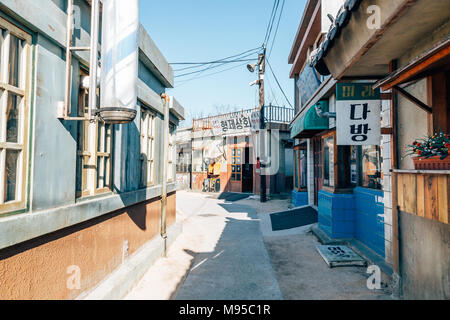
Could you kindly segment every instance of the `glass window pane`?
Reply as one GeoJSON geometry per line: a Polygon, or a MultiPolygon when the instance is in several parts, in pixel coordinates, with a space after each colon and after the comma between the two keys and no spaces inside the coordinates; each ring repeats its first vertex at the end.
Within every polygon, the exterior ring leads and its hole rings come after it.
{"type": "Polygon", "coordinates": [[[6,202],[11,201],[18,200],[16,192],[17,190],[16,186],[18,169],[18,160],[20,151],[12,150],[6,150],[6,179],[5,198],[6,202]]]}
{"type": "Polygon", "coordinates": [[[19,131],[19,124],[20,110],[19,112],[20,102],[21,98],[16,95],[9,93],[8,96],[7,110],[6,114],[7,120],[7,135],[6,140],[7,142],[18,143],[19,131]]]}
{"type": "Polygon", "coordinates": [[[104,188],[104,177],[105,172],[104,167],[105,162],[103,157],[98,157],[97,160],[97,189],[104,188]]]}
{"type": "Polygon", "coordinates": [[[1,66],[1,64],[3,61],[3,48],[5,33],[6,33],[4,29],[0,29],[0,82],[4,82],[2,78],[2,74],[3,74],[1,66]]]}
{"type": "Polygon", "coordinates": [[[300,150],[300,168],[299,168],[301,173],[300,174],[300,188],[306,189],[307,187],[307,154],[306,150],[300,150]]]}
{"type": "Polygon", "coordinates": [[[368,188],[381,189],[381,178],[382,180],[381,171],[381,165],[380,148],[377,146],[362,146],[362,165],[361,169],[362,173],[362,186],[368,188]]]}
{"type": "Polygon", "coordinates": [[[98,152],[102,152],[102,147],[101,149],[102,143],[102,129],[103,125],[99,120],[97,127],[97,150],[98,152]]]}
{"type": "Polygon", "coordinates": [[[111,175],[110,158],[108,157],[109,158],[104,158],[105,166],[105,177],[104,179],[105,187],[111,188],[111,175]]]}
{"type": "Polygon", "coordinates": [[[10,44],[9,67],[9,84],[16,87],[19,87],[19,72],[20,68],[19,68],[21,52],[21,40],[11,34],[10,37],[10,44]]]}
{"type": "Polygon", "coordinates": [[[239,181],[241,180],[241,174],[237,174],[236,176],[236,180],[239,181]]]}
{"type": "Polygon", "coordinates": [[[153,136],[153,130],[154,122],[154,118],[148,114],[147,116],[148,118],[148,136],[151,137],[153,136]]]}
{"type": "Polygon", "coordinates": [[[334,185],[334,138],[332,135],[331,137],[325,138],[324,141],[324,177],[323,182],[325,186],[329,186],[333,187],[334,185]]]}
{"type": "Polygon", "coordinates": [[[107,126],[106,124],[105,135],[105,152],[110,154],[111,152],[111,148],[112,138],[113,126],[109,124],[107,126]]]}
{"type": "Polygon", "coordinates": [[[299,151],[297,150],[295,150],[294,153],[294,188],[297,189],[298,189],[299,185],[298,183],[299,179],[299,171],[298,164],[299,166],[298,159],[298,155],[299,151]]]}

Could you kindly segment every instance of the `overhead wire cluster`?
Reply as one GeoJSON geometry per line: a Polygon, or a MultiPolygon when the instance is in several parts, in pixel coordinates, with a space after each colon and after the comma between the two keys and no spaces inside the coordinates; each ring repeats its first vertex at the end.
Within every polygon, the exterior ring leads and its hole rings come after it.
{"type": "MultiPolygon", "coordinates": [[[[285,0],[274,0],[274,4],[272,9],[272,13],[270,17],[265,36],[264,41],[264,47],[267,48],[270,44],[270,49],[267,55],[266,52],[266,60],[272,75],[277,85],[283,96],[292,109],[293,107],[291,103],[284,91],[270,63],[269,59],[271,56],[276,40],[281,20],[284,10],[285,4],[285,0]],[[277,21],[275,29],[273,29],[276,21],[277,21]],[[272,36],[272,31],[275,30],[273,37],[272,36]],[[280,5],[281,3],[281,8],[279,11],[280,5]]],[[[270,83],[267,78],[266,82],[270,89],[273,97],[279,106],[277,98],[270,83]]]]}
{"type": "Polygon", "coordinates": [[[202,78],[230,70],[247,64],[250,62],[255,60],[255,57],[261,49],[261,47],[257,47],[231,56],[216,60],[205,62],[184,62],[170,63],[174,66],[178,65],[184,67],[177,69],[173,69],[177,73],[175,76],[176,80],[181,79],[182,83],[180,85],[184,84],[193,80],[202,78]],[[233,65],[232,67],[224,69],[220,67],[229,66],[233,65]],[[212,73],[208,72],[208,71],[219,69],[212,73]],[[185,78],[189,76],[194,76],[190,78],[185,78]],[[253,58],[249,57],[253,56],[253,58]],[[237,65],[235,64],[240,63],[237,65]]]}
{"type": "MultiPolygon", "coordinates": [[[[203,62],[179,62],[171,63],[172,66],[180,66],[173,71],[176,73],[175,78],[177,81],[177,88],[192,81],[221,73],[244,66],[251,62],[257,61],[259,54],[266,52],[266,60],[277,85],[287,102],[292,107],[290,102],[281,86],[269,61],[275,44],[285,5],[285,0],[274,0],[274,2],[265,35],[263,45],[225,58],[203,62]],[[266,51],[270,44],[270,49],[268,55],[266,51]]],[[[274,100],[279,105],[277,98],[269,81],[267,81],[269,87],[271,91],[274,100]]]]}

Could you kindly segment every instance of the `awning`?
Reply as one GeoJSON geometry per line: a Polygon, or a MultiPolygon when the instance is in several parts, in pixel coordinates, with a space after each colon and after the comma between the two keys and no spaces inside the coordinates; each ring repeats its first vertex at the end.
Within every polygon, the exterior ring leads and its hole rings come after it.
{"type": "MultiPolygon", "coordinates": [[[[306,138],[312,137],[319,132],[325,130],[329,129],[329,119],[324,117],[323,118],[319,117],[316,111],[316,106],[318,105],[313,105],[306,113],[298,118],[294,123],[291,130],[291,139],[306,138]]],[[[321,101],[317,103],[322,105],[321,107],[323,112],[328,112],[329,110],[328,101],[321,101]]]]}
{"type": "Polygon", "coordinates": [[[450,63],[450,36],[420,56],[416,58],[407,65],[400,69],[394,72],[384,79],[375,84],[374,88],[378,88],[380,87],[385,91],[395,86],[405,83],[420,79],[441,71],[448,67],[450,63]]]}

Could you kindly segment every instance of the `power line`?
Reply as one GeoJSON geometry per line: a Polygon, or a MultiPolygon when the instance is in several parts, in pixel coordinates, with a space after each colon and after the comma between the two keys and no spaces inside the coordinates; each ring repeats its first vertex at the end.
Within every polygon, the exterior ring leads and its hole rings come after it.
{"type": "Polygon", "coordinates": [[[277,24],[277,25],[274,37],[273,39],[271,48],[269,52],[269,57],[270,57],[275,43],[279,28],[281,19],[282,17],[285,5],[285,0],[283,0],[283,1],[279,17],[277,24]]]}
{"type": "Polygon", "coordinates": [[[228,60],[232,58],[236,58],[248,53],[260,50],[261,48],[262,47],[257,47],[238,54],[234,55],[224,58],[207,62],[178,62],[170,63],[170,65],[205,65],[213,63],[217,63],[221,62],[225,60],[228,60]]]}
{"type": "Polygon", "coordinates": [[[269,40],[271,35],[273,24],[275,20],[277,11],[278,11],[279,1],[280,0],[275,0],[274,3],[272,10],[271,17],[270,15],[269,22],[267,27],[266,34],[264,40],[265,45],[269,40]]]}
{"type": "MultiPolygon", "coordinates": [[[[194,69],[202,67],[208,65],[222,64],[239,62],[243,62],[251,60],[255,60],[253,59],[235,59],[237,60],[233,60],[218,62],[213,62],[209,63],[201,64],[195,66],[178,69],[174,69],[175,72],[182,71],[190,69],[194,69]]],[[[248,56],[246,56],[241,57],[244,58],[248,56]]],[[[253,52],[252,54],[254,54],[253,52]]]]}
{"type": "Polygon", "coordinates": [[[272,74],[274,77],[278,86],[283,94],[286,100],[291,107],[292,109],[293,107],[291,103],[287,97],[287,96],[281,86],[278,80],[270,63],[268,59],[266,59],[272,74]]]}
{"type": "MultiPolygon", "coordinates": [[[[243,60],[243,58],[246,58],[251,56],[255,54],[257,52],[251,52],[251,53],[241,56],[238,59],[234,60],[225,60],[221,62],[207,63],[209,64],[199,65],[197,66],[184,68],[176,70],[174,71],[181,71],[189,69],[196,69],[201,67],[208,66],[206,69],[200,70],[192,71],[192,73],[200,72],[204,70],[206,70],[212,67],[214,67],[215,68],[224,64],[231,63],[248,61],[252,61],[255,59],[247,59],[243,60]]],[[[182,75],[178,75],[175,77],[179,77],[184,75],[184,74],[182,75]]],[[[187,75],[191,74],[189,73],[185,74],[187,75]]]]}
{"type": "Polygon", "coordinates": [[[247,63],[251,61],[253,61],[256,59],[247,59],[243,60],[236,60],[228,62],[224,62],[217,64],[212,64],[205,68],[198,70],[190,72],[184,73],[185,74],[176,75],[175,78],[178,78],[194,74],[199,73],[203,73],[203,72],[208,70],[217,68],[230,63],[245,62],[247,63]]]}
{"type": "Polygon", "coordinates": [[[243,63],[245,64],[242,64],[228,68],[223,70],[217,71],[213,73],[207,74],[203,76],[196,76],[190,79],[184,80],[182,81],[180,85],[176,86],[178,87],[192,81],[207,77],[211,76],[228,71],[235,69],[239,67],[245,66],[248,63],[243,63]]]}
{"type": "MultiPolygon", "coordinates": [[[[281,104],[278,102],[277,97],[274,92],[273,88],[269,80],[269,77],[266,78],[266,83],[267,83],[270,90],[272,94],[273,98],[275,101],[277,105],[281,107],[281,104]]],[[[270,101],[273,102],[273,101],[274,100],[270,101]]]]}

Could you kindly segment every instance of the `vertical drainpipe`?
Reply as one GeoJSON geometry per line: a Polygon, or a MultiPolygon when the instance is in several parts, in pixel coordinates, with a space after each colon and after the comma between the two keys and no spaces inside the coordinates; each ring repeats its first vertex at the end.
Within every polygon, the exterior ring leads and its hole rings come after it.
{"type": "MultiPolygon", "coordinates": [[[[391,185],[392,192],[392,258],[394,287],[393,294],[395,298],[400,298],[402,294],[401,264],[400,257],[400,230],[398,200],[398,185],[397,174],[393,170],[397,169],[399,164],[398,159],[398,143],[397,139],[398,127],[397,123],[398,113],[398,102],[397,93],[391,89],[391,124],[393,131],[391,138],[391,176],[392,186],[391,185]]],[[[394,72],[397,68],[397,60],[390,61],[390,73],[394,72]]]]}
{"type": "Polygon", "coordinates": [[[170,97],[163,93],[161,97],[163,101],[164,111],[163,136],[163,161],[162,188],[161,211],[161,236],[164,242],[164,257],[167,257],[167,181],[168,159],[169,131],[169,107],[170,97]]]}
{"type": "Polygon", "coordinates": [[[90,56],[90,67],[89,74],[90,72],[89,97],[89,105],[88,116],[90,121],[95,120],[95,114],[97,107],[97,85],[98,63],[98,53],[99,31],[99,10],[100,12],[99,0],[93,0],[91,6],[92,4],[91,15],[91,32],[90,36],[91,38],[90,49],[91,47],[90,56]]]}
{"type": "Polygon", "coordinates": [[[66,29],[66,69],[65,73],[66,77],[65,82],[65,98],[64,113],[64,117],[70,116],[71,110],[71,94],[72,72],[71,65],[72,57],[72,53],[69,47],[72,47],[73,29],[73,0],[68,0],[67,5],[67,14],[68,16],[66,29]]]}

